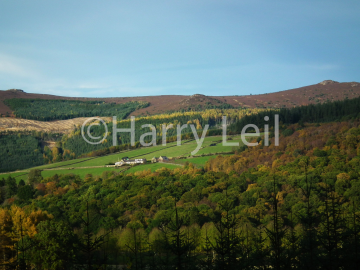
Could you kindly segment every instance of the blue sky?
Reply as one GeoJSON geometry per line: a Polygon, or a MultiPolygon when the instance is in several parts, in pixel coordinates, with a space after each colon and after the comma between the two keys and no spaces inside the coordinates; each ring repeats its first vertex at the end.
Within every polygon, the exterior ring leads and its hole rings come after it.
{"type": "Polygon", "coordinates": [[[209,95],[242,95],[274,92],[314,84],[326,79],[344,81],[360,81],[360,15],[360,1],[304,0],[300,1],[236,0],[212,0],[94,1],[36,1],[0,0],[0,89],[19,88],[32,93],[44,93],[68,96],[111,97],[177,94],[188,95],[199,93],[209,95]]]}

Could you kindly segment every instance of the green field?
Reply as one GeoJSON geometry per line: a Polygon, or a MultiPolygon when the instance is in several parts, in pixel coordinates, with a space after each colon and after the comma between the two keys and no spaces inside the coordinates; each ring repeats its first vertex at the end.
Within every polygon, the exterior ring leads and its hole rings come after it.
{"type": "MultiPolygon", "coordinates": [[[[101,175],[103,171],[122,171],[124,168],[108,168],[104,167],[96,168],[80,168],[83,167],[87,167],[104,166],[110,163],[114,163],[126,156],[130,158],[145,158],[149,160],[154,157],[164,156],[171,157],[177,157],[181,156],[186,157],[190,157],[192,151],[196,150],[197,144],[195,140],[184,140],[181,146],[177,146],[175,142],[169,143],[165,146],[159,145],[151,147],[145,147],[100,157],[83,158],[39,166],[35,169],[42,169],[42,177],[48,177],[57,174],[78,174],[83,179],[88,172],[94,176],[101,175]],[[47,170],[45,169],[59,168],[55,170],[47,170]]],[[[233,150],[233,146],[222,146],[222,136],[214,136],[210,137],[205,137],[202,147],[195,155],[210,154],[215,154],[210,156],[192,158],[175,160],[174,163],[183,164],[188,161],[198,166],[204,166],[209,159],[216,157],[215,153],[225,153],[233,150]],[[215,142],[216,146],[209,146],[215,142]]],[[[154,164],[150,164],[135,166],[125,172],[128,173],[150,169],[154,171],[162,167],[166,167],[172,169],[180,167],[176,165],[160,163],[156,163],[154,164]]],[[[23,180],[27,180],[27,174],[30,169],[10,173],[0,174],[0,178],[6,178],[10,175],[16,178],[17,181],[23,180]]],[[[239,142],[239,146],[243,145],[240,135],[232,137],[233,138],[227,142],[239,142]]]]}
{"type": "Polygon", "coordinates": [[[101,174],[105,171],[112,171],[119,172],[123,169],[117,168],[90,168],[88,169],[70,169],[56,170],[42,171],[42,173],[41,173],[44,178],[52,176],[56,174],[60,175],[61,174],[73,174],[78,175],[80,176],[83,180],[86,174],[91,174],[94,176],[101,176],[101,174]]]}
{"type": "Polygon", "coordinates": [[[7,176],[10,176],[11,174],[11,176],[16,178],[17,182],[18,183],[21,179],[25,181],[26,179],[27,181],[28,173],[26,172],[14,172],[12,173],[0,174],[0,179],[4,178],[5,179],[9,177],[7,176]]]}
{"type": "MultiPolygon", "coordinates": [[[[192,151],[196,150],[197,144],[195,140],[190,141],[186,140],[188,141],[183,141],[181,146],[176,146],[176,142],[169,143],[165,146],[159,145],[151,147],[145,147],[141,148],[100,157],[90,158],[84,158],[54,163],[35,167],[39,169],[55,168],[59,167],[69,168],[100,166],[105,165],[109,163],[113,163],[117,162],[121,158],[126,156],[130,158],[143,158],[150,159],[154,157],[165,156],[171,157],[186,156],[190,156],[192,151]]],[[[222,152],[227,152],[232,151],[232,146],[222,146],[222,136],[215,136],[211,137],[205,137],[202,147],[205,147],[199,151],[196,155],[205,153],[222,152]],[[214,142],[218,144],[215,146],[208,146],[214,142]]],[[[228,142],[240,142],[240,145],[242,145],[240,138],[240,136],[237,136],[228,142]]]]}
{"type": "Polygon", "coordinates": [[[209,146],[199,150],[199,151],[196,155],[208,154],[212,154],[224,152],[231,152],[233,147],[227,146],[222,146],[221,142],[220,144],[219,144],[215,146],[209,146]]]}
{"type": "MultiPolygon", "coordinates": [[[[151,169],[152,173],[158,169],[165,167],[171,169],[178,168],[181,166],[171,164],[157,163],[152,164],[148,164],[135,166],[127,170],[123,167],[117,168],[111,168],[104,167],[98,168],[76,169],[68,169],[50,170],[42,171],[41,173],[44,178],[52,176],[56,174],[60,175],[61,174],[72,174],[79,175],[83,180],[86,174],[91,174],[94,176],[101,176],[104,171],[112,171],[119,172],[123,171],[126,173],[132,173],[145,170],[151,169]]],[[[6,178],[10,175],[16,179],[18,183],[21,179],[26,181],[29,173],[21,172],[22,173],[16,172],[18,173],[12,173],[4,174],[0,175],[0,179],[2,178],[6,178]]]]}
{"type": "MultiPolygon", "coordinates": [[[[72,163],[70,162],[67,164],[70,166],[63,166],[66,167],[73,167],[71,168],[81,167],[102,166],[110,163],[114,163],[124,157],[135,158],[145,158],[150,159],[155,156],[165,155],[167,154],[163,154],[168,148],[173,149],[176,147],[170,147],[176,145],[176,143],[168,143],[166,146],[158,145],[159,146],[141,148],[109,155],[100,157],[82,159],[82,162],[74,162],[74,159],[72,163]]],[[[58,166],[63,164],[63,162],[58,162],[58,166]]]]}
{"type": "Polygon", "coordinates": [[[193,158],[183,159],[176,160],[175,163],[180,164],[185,164],[187,162],[191,163],[198,166],[205,166],[206,163],[209,159],[217,157],[215,156],[217,155],[213,155],[211,156],[197,157],[193,158]]]}
{"type": "MultiPolygon", "coordinates": [[[[121,158],[126,156],[130,158],[145,158],[149,160],[154,157],[165,156],[172,157],[176,157],[184,155],[186,156],[190,156],[192,151],[194,151],[197,146],[196,141],[184,141],[181,146],[177,146],[175,142],[169,143],[165,146],[160,145],[151,147],[147,147],[119,153],[109,155],[101,157],[91,158],[86,158],[74,160],[70,161],[60,162],[53,164],[45,165],[37,167],[38,169],[61,167],[67,168],[69,167],[74,168],[81,167],[102,166],[111,163],[115,163],[121,158]]],[[[204,139],[204,146],[209,145],[212,141],[221,139],[219,137],[210,137],[204,139]]],[[[230,149],[231,152],[231,147],[227,147],[230,149]]]]}
{"type": "MultiPolygon", "coordinates": [[[[233,146],[223,146],[222,139],[222,137],[218,137],[221,139],[221,142],[217,142],[216,140],[212,140],[214,141],[212,142],[217,144],[214,146],[210,146],[211,142],[207,142],[203,144],[204,148],[200,149],[198,153],[195,155],[210,154],[221,153],[225,153],[233,151],[233,146]]],[[[231,143],[238,142],[240,147],[241,146],[245,144],[241,141],[241,136],[233,136],[231,140],[227,140],[227,143],[231,143]]],[[[247,139],[248,137],[248,142],[249,142],[255,137],[251,136],[246,136],[247,139]]]]}
{"type": "Polygon", "coordinates": [[[135,166],[125,171],[126,174],[130,173],[139,172],[137,171],[142,171],[150,169],[153,172],[157,170],[166,167],[164,168],[173,169],[178,168],[181,166],[171,164],[161,163],[154,163],[152,164],[148,164],[135,166]]]}
{"type": "Polygon", "coordinates": [[[85,161],[86,161],[94,158],[79,158],[81,159],[77,159],[65,161],[49,164],[44,165],[35,167],[37,169],[47,169],[61,167],[70,167],[71,164],[71,166],[79,163],[80,164],[85,161]]]}

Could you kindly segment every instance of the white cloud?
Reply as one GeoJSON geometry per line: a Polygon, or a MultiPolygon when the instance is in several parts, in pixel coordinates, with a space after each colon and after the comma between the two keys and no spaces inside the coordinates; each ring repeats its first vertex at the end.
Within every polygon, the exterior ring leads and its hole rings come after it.
{"type": "Polygon", "coordinates": [[[19,79],[24,79],[22,78],[31,79],[37,79],[42,76],[32,67],[30,66],[33,66],[29,61],[11,56],[2,54],[0,54],[0,75],[12,76],[19,79]]]}

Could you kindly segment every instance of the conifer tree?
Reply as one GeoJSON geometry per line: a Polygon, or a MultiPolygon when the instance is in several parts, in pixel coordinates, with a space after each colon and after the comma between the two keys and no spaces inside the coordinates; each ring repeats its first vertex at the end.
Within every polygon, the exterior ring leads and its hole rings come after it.
{"type": "Polygon", "coordinates": [[[270,241],[270,253],[269,262],[272,267],[276,270],[286,269],[285,262],[285,252],[283,244],[287,231],[287,230],[283,228],[279,212],[276,185],[277,184],[275,176],[273,176],[273,187],[272,200],[273,222],[271,229],[265,228],[266,233],[270,241]]]}
{"type": "Polygon", "coordinates": [[[299,215],[300,222],[303,228],[303,232],[300,239],[299,261],[301,269],[318,269],[318,250],[317,246],[318,242],[317,237],[317,233],[315,228],[316,218],[311,200],[314,179],[308,176],[309,158],[305,157],[301,162],[304,167],[305,173],[305,189],[301,185],[299,186],[305,198],[306,207],[306,211],[304,215],[299,215]]]}
{"type": "Polygon", "coordinates": [[[230,213],[234,206],[233,202],[228,197],[227,192],[224,203],[219,203],[220,209],[221,211],[219,220],[215,224],[217,231],[217,235],[215,238],[215,244],[213,248],[216,254],[216,257],[214,263],[216,269],[233,269],[240,266],[240,260],[242,260],[243,254],[242,247],[241,249],[242,240],[238,231],[239,220],[234,214],[230,213]]]}
{"type": "Polygon", "coordinates": [[[93,223],[98,219],[98,215],[96,214],[90,217],[89,204],[87,200],[86,205],[86,214],[85,218],[81,218],[83,229],[83,235],[80,239],[79,246],[85,257],[86,266],[86,270],[100,269],[102,265],[106,263],[107,259],[106,257],[102,258],[98,256],[96,258],[96,252],[100,250],[100,248],[104,245],[106,236],[111,233],[110,231],[102,235],[98,236],[94,236],[94,230],[93,223]]]}
{"type": "Polygon", "coordinates": [[[172,256],[172,260],[171,257],[167,266],[170,270],[173,266],[175,270],[187,269],[192,269],[194,266],[194,257],[191,256],[191,252],[195,249],[194,242],[192,239],[188,239],[184,230],[183,229],[185,222],[184,218],[179,216],[178,210],[176,205],[176,201],[173,202],[175,203],[174,212],[175,216],[171,218],[169,222],[160,228],[163,234],[163,247],[171,252],[172,256]]]}

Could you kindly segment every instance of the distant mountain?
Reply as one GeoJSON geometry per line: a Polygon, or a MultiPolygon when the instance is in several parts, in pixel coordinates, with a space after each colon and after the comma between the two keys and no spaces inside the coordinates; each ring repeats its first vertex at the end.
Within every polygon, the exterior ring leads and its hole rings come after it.
{"type": "Polygon", "coordinates": [[[26,98],[79,100],[85,101],[100,100],[107,102],[124,103],[130,101],[143,101],[150,102],[150,106],[135,111],[131,115],[150,115],[174,111],[194,109],[243,107],[256,108],[279,108],[321,103],[328,101],[351,99],[360,96],[360,83],[356,82],[348,82],[340,83],[329,79],[313,85],[272,93],[256,95],[234,96],[208,96],[197,94],[191,96],[177,95],[148,96],[140,97],[124,97],[102,98],[79,98],[27,93],[20,89],[12,89],[0,91],[0,113],[4,115],[7,113],[11,114],[12,112],[10,108],[4,104],[3,100],[14,98],[26,98]]]}

